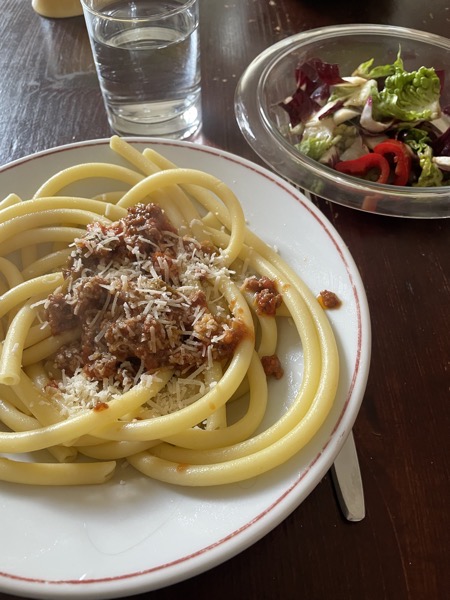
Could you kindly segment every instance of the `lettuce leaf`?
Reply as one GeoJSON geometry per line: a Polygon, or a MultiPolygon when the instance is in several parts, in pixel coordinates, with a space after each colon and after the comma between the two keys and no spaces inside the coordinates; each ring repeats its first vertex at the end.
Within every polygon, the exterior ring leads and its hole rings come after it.
{"type": "Polygon", "coordinates": [[[419,157],[420,166],[422,170],[418,180],[415,186],[420,187],[434,187],[443,185],[443,173],[433,161],[433,153],[431,147],[427,145],[417,153],[419,157]]]}
{"type": "Polygon", "coordinates": [[[398,67],[394,74],[387,77],[383,88],[380,92],[376,91],[373,95],[373,106],[377,121],[386,118],[394,118],[400,121],[407,122],[436,119],[440,114],[440,80],[433,68],[421,67],[416,71],[408,72],[398,67]]]}
{"type": "Polygon", "coordinates": [[[418,181],[413,185],[419,187],[433,187],[443,185],[443,173],[433,161],[433,151],[430,145],[430,139],[426,131],[415,128],[411,128],[406,135],[403,141],[417,154],[421,170],[418,181]]]}
{"type": "Polygon", "coordinates": [[[305,128],[301,142],[295,146],[298,150],[313,159],[319,161],[324,157],[325,153],[333,147],[342,152],[351,146],[359,135],[358,128],[352,125],[341,124],[336,127],[331,119],[310,121],[307,127],[305,128]]]}
{"type": "Polygon", "coordinates": [[[404,70],[403,66],[403,62],[400,55],[400,50],[396,59],[393,64],[390,64],[377,66],[373,68],[372,67],[374,60],[373,58],[359,65],[353,73],[354,76],[359,76],[363,77],[367,79],[376,79],[386,77],[395,74],[397,70],[404,70]]]}

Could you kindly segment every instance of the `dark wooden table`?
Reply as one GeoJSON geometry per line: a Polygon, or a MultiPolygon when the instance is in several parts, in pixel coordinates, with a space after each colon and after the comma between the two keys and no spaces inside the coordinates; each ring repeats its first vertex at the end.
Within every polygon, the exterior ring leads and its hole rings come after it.
{"type": "MultiPolygon", "coordinates": [[[[448,597],[449,579],[448,457],[449,451],[449,221],[392,219],[365,214],[321,201],[319,207],[347,242],[365,283],[371,312],[373,331],[372,365],[365,398],[354,429],[366,493],[367,517],[357,525],[345,522],[338,508],[330,479],[327,475],[302,505],[262,540],[222,565],[182,583],[141,596],[153,600],[168,600],[190,597],[218,600],[236,598],[266,599],[437,600],[448,597]]],[[[33,12],[30,0],[2,0],[0,28],[0,164],[50,147],[80,140],[108,137],[111,133],[106,120],[82,17],[60,20],[43,19],[33,12]]],[[[246,65],[263,49],[286,36],[315,27],[339,23],[373,22],[407,26],[449,36],[450,16],[448,0],[342,0],[202,0],[202,25],[204,127],[200,140],[259,162],[240,134],[234,118],[233,97],[236,84],[246,65]]],[[[12,597],[0,591],[0,600],[12,597]]]]}

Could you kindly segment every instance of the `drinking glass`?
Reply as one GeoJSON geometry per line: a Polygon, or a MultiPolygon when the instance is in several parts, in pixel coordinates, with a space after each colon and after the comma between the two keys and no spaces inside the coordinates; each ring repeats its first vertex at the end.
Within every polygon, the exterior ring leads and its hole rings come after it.
{"type": "Polygon", "coordinates": [[[101,90],[111,128],[120,135],[150,136],[183,139],[197,131],[201,124],[199,21],[199,0],[81,0],[101,90]]]}

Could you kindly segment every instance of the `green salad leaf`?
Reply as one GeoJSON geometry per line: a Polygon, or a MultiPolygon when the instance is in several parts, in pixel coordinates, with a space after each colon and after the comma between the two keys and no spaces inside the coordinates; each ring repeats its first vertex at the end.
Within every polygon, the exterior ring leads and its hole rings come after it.
{"type": "Polygon", "coordinates": [[[418,180],[414,185],[418,187],[431,187],[443,185],[443,175],[441,171],[433,161],[433,153],[430,144],[430,139],[425,131],[415,128],[411,128],[405,136],[404,141],[418,155],[421,171],[418,180]]]}
{"type": "Polygon", "coordinates": [[[319,161],[326,151],[332,147],[332,137],[328,135],[318,135],[305,138],[297,145],[297,149],[304,154],[308,156],[314,160],[319,161]]]}
{"type": "Polygon", "coordinates": [[[419,159],[420,166],[422,170],[416,185],[418,187],[431,187],[443,185],[443,175],[441,171],[433,161],[433,153],[430,146],[426,146],[423,150],[417,152],[419,159]]]}
{"type": "Polygon", "coordinates": [[[354,141],[358,134],[357,128],[353,125],[342,124],[336,127],[329,128],[329,120],[320,121],[318,120],[305,128],[301,142],[296,146],[298,150],[315,160],[320,161],[327,151],[335,146],[341,152],[348,148],[354,141]]]}
{"type": "Polygon", "coordinates": [[[372,68],[374,62],[373,58],[359,65],[355,71],[353,72],[353,76],[358,76],[363,77],[367,79],[375,79],[392,75],[398,70],[404,71],[403,62],[400,55],[400,49],[396,59],[392,64],[390,64],[377,66],[372,68]]]}
{"type": "Polygon", "coordinates": [[[397,68],[394,74],[387,77],[383,88],[380,92],[376,91],[373,95],[373,108],[377,120],[392,118],[407,122],[425,120],[432,120],[438,117],[440,113],[439,99],[440,95],[440,79],[433,68],[421,67],[416,71],[407,72],[401,68],[397,68]]]}

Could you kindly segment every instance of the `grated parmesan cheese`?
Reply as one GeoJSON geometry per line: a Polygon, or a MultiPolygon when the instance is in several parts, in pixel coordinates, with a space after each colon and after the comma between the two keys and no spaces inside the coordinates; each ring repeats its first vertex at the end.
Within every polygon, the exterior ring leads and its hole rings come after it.
{"type": "Polygon", "coordinates": [[[107,226],[99,222],[89,225],[85,236],[75,240],[67,272],[66,286],[49,297],[45,303],[46,316],[54,334],[77,325],[82,330],[81,339],[74,344],[60,348],[49,371],[62,374],[54,391],[62,398],[69,414],[82,410],[91,409],[124,393],[140,382],[151,381],[160,368],[172,368],[174,376],[145,409],[152,416],[167,414],[195,402],[211,387],[205,383],[204,373],[217,361],[228,360],[246,331],[242,323],[231,314],[220,293],[220,284],[224,277],[232,277],[236,274],[224,266],[220,250],[208,244],[203,246],[197,240],[174,229],[160,208],[154,205],[138,205],[129,210],[128,216],[107,226]]]}

